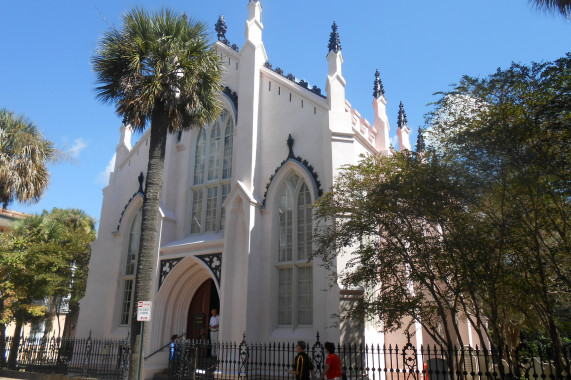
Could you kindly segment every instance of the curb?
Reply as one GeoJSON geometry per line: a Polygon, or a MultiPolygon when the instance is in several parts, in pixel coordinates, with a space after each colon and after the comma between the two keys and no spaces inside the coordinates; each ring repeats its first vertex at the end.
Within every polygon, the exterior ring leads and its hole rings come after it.
{"type": "MultiPolygon", "coordinates": [[[[0,377],[5,377],[15,379],[40,380],[76,380],[79,378],[66,375],[56,374],[51,374],[32,372],[27,372],[14,370],[10,370],[0,369],[0,377]]],[[[96,378],[81,378],[87,380],[96,380],[96,378]]]]}

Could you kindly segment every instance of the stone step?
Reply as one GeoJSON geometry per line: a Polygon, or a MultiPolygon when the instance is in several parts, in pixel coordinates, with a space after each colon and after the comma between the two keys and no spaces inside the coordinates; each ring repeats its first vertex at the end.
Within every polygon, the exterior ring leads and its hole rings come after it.
{"type": "Polygon", "coordinates": [[[152,378],[152,380],[169,380],[168,369],[165,369],[164,371],[157,373],[154,374],[152,378]]]}

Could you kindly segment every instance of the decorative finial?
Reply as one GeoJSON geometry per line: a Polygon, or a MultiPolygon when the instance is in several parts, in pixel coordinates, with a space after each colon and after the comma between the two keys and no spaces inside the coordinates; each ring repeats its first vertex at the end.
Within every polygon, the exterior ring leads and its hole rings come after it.
{"type": "Polygon", "coordinates": [[[398,117],[398,121],[397,122],[398,128],[402,128],[402,127],[407,125],[407,120],[406,115],[402,101],[401,101],[399,105],[398,117]]]}
{"type": "Polygon", "coordinates": [[[290,133],[289,136],[287,140],[287,145],[289,149],[289,151],[288,158],[292,158],[294,157],[293,150],[294,140],[291,135],[290,133]]]}
{"type": "Polygon", "coordinates": [[[337,31],[337,25],[335,21],[334,21],[332,25],[332,31],[330,34],[329,42],[328,49],[329,47],[329,52],[333,51],[333,52],[337,53],[341,51],[341,45],[339,35],[337,31]]]}
{"type": "Polygon", "coordinates": [[[138,175],[139,187],[138,192],[140,193],[144,193],[143,188],[144,176],[143,172],[140,172],[139,177],[138,175]]]}
{"type": "Polygon", "coordinates": [[[378,99],[382,94],[384,97],[385,93],[384,88],[382,82],[380,78],[380,74],[378,70],[378,68],[375,73],[374,88],[374,90],[373,95],[375,99],[378,99]]]}
{"type": "Polygon", "coordinates": [[[421,153],[419,152],[424,152],[426,148],[423,135],[424,131],[422,128],[419,128],[418,132],[416,148],[416,152],[421,153]]]}
{"type": "Polygon", "coordinates": [[[225,35],[227,28],[223,15],[220,15],[218,20],[216,24],[215,25],[215,31],[217,32],[217,36],[219,41],[223,42],[227,41],[225,35]]]}

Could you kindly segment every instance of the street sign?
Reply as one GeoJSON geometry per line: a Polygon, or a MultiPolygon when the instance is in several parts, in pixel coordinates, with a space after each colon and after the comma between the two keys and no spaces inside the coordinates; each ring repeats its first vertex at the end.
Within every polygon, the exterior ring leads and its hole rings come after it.
{"type": "Polygon", "coordinates": [[[151,301],[139,301],[138,303],[137,316],[137,321],[150,321],[151,319],[151,308],[152,304],[151,301]]]}

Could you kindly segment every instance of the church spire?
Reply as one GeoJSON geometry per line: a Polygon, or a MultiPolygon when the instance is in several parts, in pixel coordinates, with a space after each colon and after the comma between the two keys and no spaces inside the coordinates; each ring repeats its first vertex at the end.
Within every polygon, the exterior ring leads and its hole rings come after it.
{"type": "Polygon", "coordinates": [[[332,30],[330,34],[329,42],[328,46],[329,52],[333,51],[333,52],[337,53],[341,51],[341,45],[339,35],[337,31],[337,25],[335,21],[334,21],[332,25],[332,30]]]}
{"type": "Polygon", "coordinates": [[[406,115],[402,101],[401,101],[399,105],[398,117],[398,121],[397,122],[398,128],[402,128],[407,126],[407,119],[406,115]]]}
{"type": "Polygon", "coordinates": [[[374,90],[373,95],[375,99],[377,99],[381,96],[384,96],[385,94],[384,88],[382,82],[380,78],[380,74],[378,70],[378,68],[375,73],[374,88],[374,90]]]}

